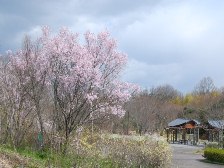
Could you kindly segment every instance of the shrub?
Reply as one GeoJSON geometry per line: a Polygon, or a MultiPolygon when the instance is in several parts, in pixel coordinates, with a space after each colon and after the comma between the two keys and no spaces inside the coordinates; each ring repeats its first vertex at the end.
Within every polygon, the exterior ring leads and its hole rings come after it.
{"type": "Polygon", "coordinates": [[[212,161],[222,163],[224,163],[224,150],[222,149],[210,148],[206,148],[204,152],[204,157],[209,160],[212,161]]]}
{"type": "MultiPolygon", "coordinates": [[[[80,139],[78,144],[77,139],[73,145],[78,154],[84,157],[85,156],[92,157],[100,159],[105,159],[110,162],[111,167],[151,167],[156,168],[163,167],[168,167],[171,161],[171,151],[169,146],[165,140],[160,139],[156,137],[148,136],[132,136],[110,135],[98,135],[94,134],[94,136],[89,134],[84,134],[80,139]]],[[[99,164],[98,167],[102,167],[99,164]]]]}

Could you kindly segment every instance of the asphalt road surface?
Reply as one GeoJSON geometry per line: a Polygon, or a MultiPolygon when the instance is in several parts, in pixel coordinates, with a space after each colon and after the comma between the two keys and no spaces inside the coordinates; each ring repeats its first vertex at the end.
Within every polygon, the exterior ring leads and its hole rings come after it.
{"type": "Polygon", "coordinates": [[[202,147],[198,147],[186,145],[175,144],[171,144],[171,146],[173,150],[172,168],[224,168],[224,165],[221,165],[208,163],[202,162],[205,160],[202,156],[202,154],[197,151],[201,151],[202,147]]]}

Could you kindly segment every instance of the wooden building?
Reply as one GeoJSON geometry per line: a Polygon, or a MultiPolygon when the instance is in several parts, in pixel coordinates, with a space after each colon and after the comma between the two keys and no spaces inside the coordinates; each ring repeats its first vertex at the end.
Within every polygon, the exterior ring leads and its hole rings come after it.
{"type": "Polygon", "coordinates": [[[169,123],[167,129],[166,127],[167,137],[167,141],[173,143],[178,143],[196,145],[199,141],[199,139],[204,140],[208,142],[217,142],[221,146],[219,147],[224,147],[224,120],[209,120],[206,122],[202,124],[199,121],[191,119],[187,119],[177,118],[169,123]]]}
{"type": "Polygon", "coordinates": [[[223,134],[224,124],[224,120],[208,120],[204,125],[204,129],[206,130],[207,134],[207,140],[211,142],[223,142],[223,134]]]}
{"type": "Polygon", "coordinates": [[[169,142],[176,143],[189,144],[196,145],[199,139],[199,136],[200,122],[196,121],[198,120],[185,119],[179,118],[174,120],[169,123],[167,129],[166,127],[167,137],[167,141],[169,142]]]}

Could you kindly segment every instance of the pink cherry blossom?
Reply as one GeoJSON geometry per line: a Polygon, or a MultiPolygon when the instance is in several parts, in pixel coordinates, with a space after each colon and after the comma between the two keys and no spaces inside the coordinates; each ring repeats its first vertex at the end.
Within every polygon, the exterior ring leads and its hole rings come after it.
{"type": "MultiPolygon", "coordinates": [[[[111,113],[116,115],[123,116],[125,112],[123,109],[123,104],[128,101],[132,94],[140,89],[137,86],[120,80],[120,75],[124,68],[127,62],[127,55],[121,52],[117,48],[117,42],[112,38],[110,36],[109,32],[105,31],[96,35],[88,31],[84,35],[84,41],[80,42],[79,35],[70,31],[69,29],[65,28],[60,29],[59,33],[52,35],[49,27],[46,26],[42,28],[42,35],[37,41],[38,45],[38,49],[34,48],[37,47],[31,43],[26,43],[30,46],[15,53],[10,52],[9,50],[10,60],[8,67],[14,73],[15,77],[20,76],[21,86],[27,89],[27,94],[33,96],[38,93],[41,99],[42,89],[47,88],[54,101],[55,116],[60,120],[63,118],[60,127],[65,129],[66,137],[70,134],[72,130],[89,120],[91,116],[105,115],[111,113]],[[35,89],[31,87],[31,84],[35,84],[35,89]]],[[[16,98],[19,91],[19,85],[11,92],[16,98]]]]}

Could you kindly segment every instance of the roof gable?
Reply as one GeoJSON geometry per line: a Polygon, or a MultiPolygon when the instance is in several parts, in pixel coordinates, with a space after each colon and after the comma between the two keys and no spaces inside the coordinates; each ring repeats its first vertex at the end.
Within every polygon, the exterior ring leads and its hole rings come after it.
{"type": "Polygon", "coordinates": [[[191,120],[178,118],[174,120],[169,123],[168,126],[171,127],[181,125],[186,123],[190,121],[191,120]]]}
{"type": "Polygon", "coordinates": [[[223,129],[224,127],[224,120],[208,120],[208,124],[215,128],[223,129]]]}
{"type": "Polygon", "coordinates": [[[192,121],[196,123],[198,126],[200,123],[200,122],[196,120],[186,119],[178,118],[172,121],[168,124],[169,127],[173,127],[181,125],[189,122],[192,121]]]}

